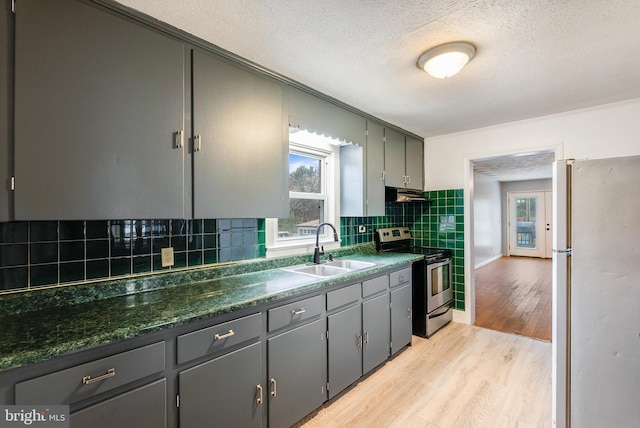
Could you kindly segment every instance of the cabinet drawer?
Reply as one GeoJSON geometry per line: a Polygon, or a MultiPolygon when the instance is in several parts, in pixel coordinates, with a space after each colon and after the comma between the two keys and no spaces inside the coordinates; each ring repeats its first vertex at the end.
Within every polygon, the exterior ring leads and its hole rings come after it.
{"type": "Polygon", "coordinates": [[[16,404],[70,404],[110,390],[161,371],[165,370],[165,342],[160,342],[83,364],[16,384],[15,389],[16,404]]]}
{"type": "Polygon", "coordinates": [[[327,312],[332,310],[358,301],[360,297],[360,283],[356,283],[346,287],[333,291],[327,293],[327,312]]]}
{"type": "Polygon", "coordinates": [[[387,274],[383,276],[379,277],[369,280],[362,282],[362,297],[368,297],[388,289],[389,283],[389,278],[387,274]]]}
{"type": "Polygon", "coordinates": [[[302,300],[275,308],[268,311],[268,331],[274,331],[287,326],[292,326],[296,324],[320,315],[323,308],[323,295],[317,296],[302,300]]]}
{"type": "Polygon", "coordinates": [[[262,330],[262,314],[258,313],[190,333],[182,335],[177,338],[177,359],[179,364],[210,354],[259,337],[262,330]]]}
{"type": "Polygon", "coordinates": [[[390,287],[393,287],[410,282],[412,273],[411,266],[406,268],[389,273],[390,281],[390,287]]]}

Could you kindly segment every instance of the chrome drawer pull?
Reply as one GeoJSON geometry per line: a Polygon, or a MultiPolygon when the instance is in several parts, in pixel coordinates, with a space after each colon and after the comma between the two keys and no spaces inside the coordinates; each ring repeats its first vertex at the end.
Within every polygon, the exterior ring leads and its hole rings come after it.
{"type": "Polygon", "coordinates": [[[276,397],[277,395],[277,383],[275,379],[273,377],[270,381],[273,387],[271,393],[270,391],[270,395],[273,397],[276,397]]]}
{"type": "Polygon", "coordinates": [[[228,333],[220,335],[221,334],[215,334],[214,339],[215,340],[225,339],[231,337],[235,335],[235,332],[231,329],[227,331],[229,332],[228,333]]]}
{"type": "Polygon", "coordinates": [[[84,376],[82,379],[82,383],[86,385],[87,385],[104,380],[111,377],[115,376],[115,368],[110,368],[106,373],[97,377],[93,378],[90,376],[84,376]]]}
{"type": "Polygon", "coordinates": [[[292,310],[291,313],[292,316],[299,315],[306,312],[307,311],[303,308],[299,308],[301,309],[297,311],[296,310],[292,310]]]}
{"type": "Polygon", "coordinates": [[[364,335],[364,344],[368,344],[368,332],[365,332],[364,335]]]}
{"type": "Polygon", "coordinates": [[[257,404],[262,404],[263,400],[263,391],[262,386],[258,384],[256,387],[259,393],[257,400],[256,399],[257,404]]]}

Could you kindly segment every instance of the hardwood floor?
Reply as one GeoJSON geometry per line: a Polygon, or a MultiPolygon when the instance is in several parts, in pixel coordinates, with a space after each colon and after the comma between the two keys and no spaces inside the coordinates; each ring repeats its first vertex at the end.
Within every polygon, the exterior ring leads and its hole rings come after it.
{"type": "Polygon", "coordinates": [[[486,328],[525,336],[547,341],[552,340],[552,261],[548,259],[521,257],[503,257],[478,269],[475,273],[476,316],[475,325],[486,328]]]}
{"type": "Polygon", "coordinates": [[[551,427],[551,344],[529,338],[452,322],[429,339],[413,336],[412,345],[382,367],[343,394],[335,398],[298,425],[305,428],[332,427],[462,428],[466,427],[509,428],[551,427]]]}

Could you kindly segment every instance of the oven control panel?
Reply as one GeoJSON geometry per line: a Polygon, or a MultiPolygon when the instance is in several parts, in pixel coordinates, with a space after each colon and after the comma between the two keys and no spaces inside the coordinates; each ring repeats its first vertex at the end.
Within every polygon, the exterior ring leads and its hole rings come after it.
{"type": "Polygon", "coordinates": [[[396,241],[407,240],[411,238],[410,232],[408,227],[396,227],[392,228],[382,228],[377,230],[376,232],[378,236],[379,242],[383,243],[388,242],[392,242],[396,241]]]}

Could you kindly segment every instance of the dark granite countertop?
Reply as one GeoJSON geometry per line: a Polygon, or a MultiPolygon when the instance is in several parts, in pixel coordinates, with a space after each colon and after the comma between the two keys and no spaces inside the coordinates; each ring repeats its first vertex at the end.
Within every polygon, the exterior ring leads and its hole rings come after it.
{"type": "Polygon", "coordinates": [[[407,264],[417,260],[417,256],[408,254],[361,252],[355,251],[347,257],[377,263],[373,267],[326,279],[285,271],[279,268],[306,262],[309,257],[272,261],[245,262],[221,268],[212,267],[178,273],[154,275],[149,277],[123,280],[100,284],[77,285],[33,292],[29,295],[2,297],[0,303],[0,372],[47,360],[83,349],[115,342],[221,315],[326,287],[407,264]]]}

